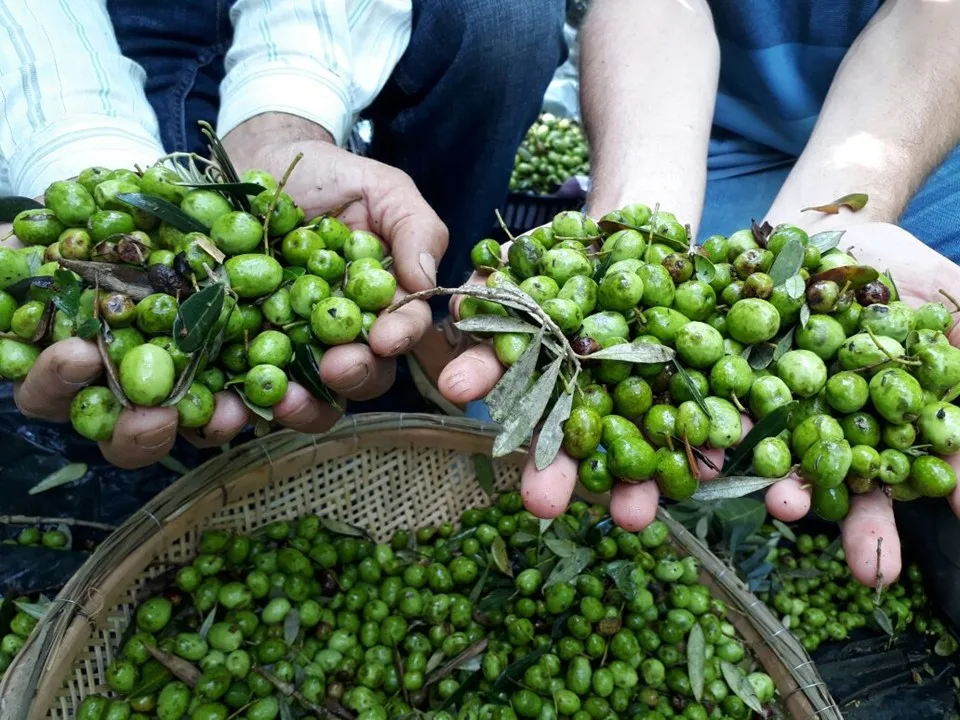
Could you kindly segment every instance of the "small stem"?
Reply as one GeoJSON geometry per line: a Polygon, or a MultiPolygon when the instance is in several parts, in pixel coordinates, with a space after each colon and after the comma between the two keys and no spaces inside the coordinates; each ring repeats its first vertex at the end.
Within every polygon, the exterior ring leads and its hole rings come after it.
{"type": "Polygon", "coordinates": [[[645,316],[642,311],[639,307],[634,307],[634,313],[635,317],[641,322],[645,324],[647,323],[645,316]]]}
{"type": "Polygon", "coordinates": [[[19,515],[0,515],[0,524],[21,525],[35,525],[62,524],[73,527],[87,527],[107,531],[112,531],[116,529],[115,525],[72,518],[61,518],[19,515]]]}
{"type": "Polygon", "coordinates": [[[301,152],[295,156],[282,177],[279,183],[265,215],[263,228],[264,240],[264,254],[271,256],[269,241],[269,232],[270,220],[280,196],[294,169],[303,157],[303,153],[301,152]]]}
{"type": "Polygon", "coordinates": [[[938,292],[951,302],[954,306],[956,311],[960,311],[960,303],[947,291],[943,289],[939,289],[938,292]]]}
{"type": "Polygon", "coordinates": [[[503,219],[498,208],[495,213],[498,223],[504,232],[511,242],[515,241],[515,237],[511,234],[503,219]]]}
{"type": "Polygon", "coordinates": [[[252,669],[267,680],[284,696],[295,700],[303,707],[321,717],[330,719],[341,718],[344,720],[353,720],[353,715],[347,712],[336,712],[331,710],[324,706],[313,703],[308,700],[290,684],[283,682],[259,666],[254,666],[252,669]]]}
{"type": "Polygon", "coordinates": [[[879,606],[882,598],[884,579],[881,562],[882,554],[882,545],[883,537],[879,536],[877,542],[877,548],[876,552],[877,560],[877,569],[876,574],[877,586],[875,602],[875,606],[879,606]]]}
{"type": "Polygon", "coordinates": [[[745,413],[746,411],[736,394],[731,390],[730,397],[731,401],[734,405],[741,413],[745,413]]]}
{"type": "Polygon", "coordinates": [[[683,440],[684,448],[691,471],[694,477],[698,482],[701,478],[701,473],[699,467],[688,439],[686,435],[684,435],[683,440]]]}

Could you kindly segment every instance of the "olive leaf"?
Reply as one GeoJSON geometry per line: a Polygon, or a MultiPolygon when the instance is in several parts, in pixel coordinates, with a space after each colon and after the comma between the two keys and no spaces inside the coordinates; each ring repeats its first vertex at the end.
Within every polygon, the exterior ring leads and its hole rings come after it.
{"type": "MultiPolygon", "coordinates": [[[[171,677],[170,671],[162,664],[156,660],[152,660],[145,663],[141,668],[140,681],[138,685],[130,694],[131,697],[137,697],[155,694],[169,682],[171,677]]],[[[135,624],[131,623],[131,629],[136,627],[135,624]]]]}
{"type": "Polygon", "coordinates": [[[178,186],[199,189],[207,189],[222,192],[238,192],[248,195],[256,196],[267,189],[256,183],[250,182],[224,182],[220,183],[202,182],[179,182],[171,184],[178,186]]]}
{"type": "Polygon", "coordinates": [[[173,336],[178,349],[185,353],[194,353],[206,344],[218,321],[222,312],[226,295],[224,286],[219,283],[213,283],[194,294],[181,304],[173,325],[173,336]]]}
{"type": "Polygon", "coordinates": [[[709,515],[702,515],[697,521],[695,528],[695,534],[701,542],[707,542],[707,539],[709,531],[709,525],[710,519],[709,515]]]}
{"type": "Polygon", "coordinates": [[[894,637],[895,631],[892,622],[886,611],[879,607],[874,607],[872,614],[873,619],[881,630],[890,637],[894,637]]]}
{"type": "Polygon", "coordinates": [[[195,232],[208,233],[207,227],[187,214],[177,206],[161,198],[141,193],[120,193],[115,198],[121,202],[132,207],[142,210],[184,233],[195,232]]]}
{"type": "Polygon", "coordinates": [[[208,237],[201,237],[192,241],[213,259],[217,264],[222,264],[226,258],[226,256],[208,237]]]}
{"type": "Polygon", "coordinates": [[[612,579],[615,585],[627,602],[635,599],[640,588],[635,579],[639,564],[635,562],[626,560],[616,560],[606,564],[604,568],[605,574],[612,579]]]}
{"type": "Polygon", "coordinates": [[[622,343],[602,349],[583,357],[592,361],[599,360],[614,360],[638,364],[652,364],[671,361],[675,356],[675,350],[664,345],[647,343],[639,344],[622,343]]]}
{"type": "Polygon", "coordinates": [[[11,223],[19,213],[25,210],[37,209],[41,209],[45,206],[34,199],[20,196],[8,196],[0,198],[0,222],[11,223]]]}
{"type": "Polygon", "coordinates": [[[856,213],[868,204],[868,195],[863,193],[853,193],[841,197],[829,203],[821,205],[802,208],[800,212],[815,211],[827,214],[838,214],[841,207],[846,207],[856,213]]]}
{"type": "Polygon", "coordinates": [[[97,319],[91,318],[87,318],[76,327],[76,333],[79,338],[88,340],[94,338],[101,331],[101,322],[97,319]]]}
{"type": "Polygon", "coordinates": [[[796,542],[796,537],[791,528],[781,521],[774,518],[771,522],[783,538],[791,542],[796,542]]]}
{"type": "Polygon", "coordinates": [[[804,303],[800,309],[799,316],[799,320],[801,327],[805,327],[810,318],[811,312],[808,304],[804,303]]]}
{"type": "Polygon", "coordinates": [[[552,518],[545,519],[541,518],[539,522],[539,533],[541,536],[550,528],[553,523],[554,519],[552,518]]]}
{"type": "Polygon", "coordinates": [[[322,516],[320,516],[320,522],[324,529],[335,534],[344,536],[365,539],[372,542],[370,534],[364,529],[354,525],[345,522],[322,516]]]}
{"type": "Polygon", "coordinates": [[[306,269],[298,266],[283,267],[281,286],[289,284],[293,282],[300,277],[306,274],[306,269]]]}
{"type": "Polygon", "coordinates": [[[42,343],[48,336],[51,329],[54,315],[56,308],[52,301],[48,301],[45,305],[41,316],[33,334],[29,342],[35,344],[42,343]]]}
{"type": "Polygon", "coordinates": [[[488,497],[492,497],[494,493],[494,489],[495,473],[492,460],[489,456],[478,453],[472,456],[473,460],[475,475],[478,484],[483,491],[488,497]]]}
{"type": "Polygon", "coordinates": [[[463,332],[472,333],[500,332],[509,333],[536,334],[542,329],[518,318],[490,315],[477,315],[455,323],[456,327],[463,332]]]}
{"type": "Polygon", "coordinates": [[[542,329],[514,364],[507,370],[499,381],[486,397],[486,403],[493,420],[497,422],[503,422],[510,416],[513,409],[529,386],[535,369],[543,336],[542,329]]]}
{"type": "Polygon", "coordinates": [[[763,708],[756,695],[752,685],[746,677],[740,672],[736,666],[727,661],[721,661],[721,671],[731,691],[746,705],[760,715],[763,715],[763,708]]]}
{"type": "Polygon", "coordinates": [[[49,276],[34,276],[19,281],[7,287],[5,291],[19,301],[22,302],[30,291],[31,297],[42,300],[48,297],[52,297],[52,293],[56,286],[54,278],[49,276]]]}
{"type": "Polygon", "coordinates": [[[288,646],[292,646],[300,632],[301,623],[298,609],[293,609],[285,616],[283,627],[283,637],[284,641],[288,646]]]}
{"type": "Polygon", "coordinates": [[[205,641],[215,621],[218,606],[215,604],[204,620],[198,631],[198,633],[205,641]]]}
{"type": "MultiPolygon", "coordinates": [[[[96,343],[104,368],[108,388],[120,404],[125,408],[133,408],[132,404],[126,396],[120,383],[118,370],[108,351],[108,339],[113,336],[107,323],[101,323],[100,331],[96,336],[96,343]]],[[[95,319],[100,320],[97,316],[97,304],[94,304],[95,319]]]]}
{"type": "Polygon", "coordinates": [[[551,396],[558,377],[563,358],[558,356],[543,372],[541,376],[511,410],[510,416],[503,424],[502,430],[495,439],[492,452],[493,457],[502,457],[518,449],[530,435],[543,414],[551,396]]]}
{"type": "Polygon", "coordinates": [[[86,474],[88,469],[88,465],[81,463],[71,463],[60,468],[46,477],[28,491],[28,495],[35,495],[63,485],[65,485],[83,478],[86,474]]]}
{"type": "Polygon", "coordinates": [[[832,281],[837,283],[841,288],[848,284],[851,289],[856,289],[876,280],[879,278],[879,272],[872,267],[857,265],[843,265],[819,272],[810,278],[810,283],[825,281],[832,281]]]}
{"type": "MultiPolygon", "coordinates": [[[[777,435],[786,428],[791,414],[798,405],[795,401],[775,409],[758,421],[739,445],[731,453],[724,465],[723,473],[728,476],[749,465],[753,449],[760,440],[777,435]]],[[[715,485],[721,481],[717,481],[701,486],[701,492],[711,485],[715,485]]]]}
{"type": "MultiPolygon", "coordinates": [[[[469,646],[444,665],[433,668],[428,669],[428,675],[424,682],[423,687],[426,688],[438,682],[458,669],[464,670],[467,663],[485,652],[488,644],[488,639],[484,638],[469,646]]],[[[444,653],[440,653],[442,659],[444,653]]]]}
{"type": "Polygon", "coordinates": [[[535,465],[538,470],[542,470],[551,464],[558,454],[563,443],[563,425],[570,415],[573,401],[573,393],[568,391],[561,394],[548,415],[539,434],[535,452],[535,465]]]}
{"type": "Polygon", "coordinates": [[[694,266],[697,279],[702,282],[709,284],[716,278],[716,267],[710,259],[703,255],[697,253],[693,255],[694,266]]]}
{"type": "Polygon", "coordinates": [[[688,637],[686,650],[688,665],[688,673],[694,698],[700,703],[703,695],[705,683],[706,643],[704,632],[700,624],[695,621],[691,627],[688,637]]]}
{"type": "Polygon", "coordinates": [[[821,232],[809,237],[808,244],[816,248],[822,254],[838,246],[841,238],[846,231],[841,230],[839,231],[827,231],[821,232]]]}
{"type": "Polygon", "coordinates": [[[204,361],[216,356],[219,350],[226,328],[225,324],[216,332],[207,336],[201,348],[192,354],[189,362],[178,378],[176,383],[170,394],[162,403],[163,407],[173,407],[182,400],[189,390],[200,367],[204,361]]]}
{"type": "MultiPolygon", "coordinates": [[[[141,269],[125,265],[87,261],[68,260],[62,258],[58,260],[60,266],[78,274],[88,286],[97,286],[101,289],[108,291],[117,292],[127,295],[137,302],[157,291],[150,282],[148,273],[141,269]]],[[[165,266],[154,265],[152,268],[165,266]]]]}
{"type": "Polygon", "coordinates": [[[804,246],[798,238],[793,238],[784,245],[771,266],[769,273],[775,287],[781,285],[789,278],[797,274],[802,266],[804,254],[804,246]]]}
{"type": "Polygon", "coordinates": [[[307,345],[297,345],[294,350],[294,357],[289,366],[290,373],[294,380],[308,390],[311,395],[327,404],[335,410],[342,413],[344,409],[337,400],[335,395],[320,379],[319,363],[311,347],[307,345]]]}
{"type": "Polygon", "coordinates": [[[502,537],[498,536],[494,540],[491,546],[491,554],[496,566],[501,572],[510,577],[514,577],[505,543],[502,537]]]}
{"type": "Polygon", "coordinates": [[[570,540],[553,537],[545,537],[544,543],[548,549],[552,552],[559,558],[565,558],[571,556],[578,548],[577,544],[570,540]]]}
{"type": "Polygon", "coordinates": [[[890,297],[891,302],[900,300],[900,296],[898,288],[894,280],[892,272],[888,269],[882,274],[887,278],[891,292],[890,297]]]}
{"type": "Polygon", "coordinates": [[[572,554],[561,559],[553,569],[544,584],[544,588],[560,583],[571,583],[593,561],[595,554],[592,549],[584,547],[578,547],[572,554]]]}
{"type": "Polygon", "coordinates": [[[280,720],[297,720],[287,698],[283,696],[278,698],[278,703],[280,718],[280,720]]]}
{"type": "MultiPolygon", "coordinates": [[[[712,418],[709,408],[706,406],[705,401],[696,384],[678,361],[674,357],[673,364],[677,373],[681,378],[697,404],[700,408],[706,414],[708,418],[712,418]]],[[[653,347],[660,347],[655,345],[653,347]]]]}
{"type": "Polygon", "coordinates": [[[779,478],[768,478],[749,476],[725,476],[700,485],[698,491],[691,497],[696,502],[706,502],[724,499],[740,498],[779,482],[779,478]]]}
{"type": "Polygon", "coordinates": [[[238,395],[246,407],[253,413],[261,419],[269,423],[273,421],[274,415],[272,407],[265,407],[259,406],[252,402],[247,396],[240,384],[236,384],[231,386],[238,395]]]}
{"type": "Polygon", "coordinates": [[[80,299],[83,289],[77,278],[71,272],[58,268],[54,274],[55,283],[58,290],[57,294],[53,296],[52,301],[57,308],[70,318],[75,318],[79,311],[80,299]]]}
{"type": "Polygon", "coordinates": [[[776,347],[773,354],[772,360],[775,362],[777,361],[792,348],[795,331],[795,326],[789,329],[777,340],[776,347]]]}
{"type": "Polygon", "coordinates": [[[41,620],[44,616],[52,603],[48,598],[43,598],[42,602],[32,603],[15,600],[14,603],[15,607],[35,620],[41,620]]]}
{"type": "Polygon", "coordinates": [[[787,294],[791,299],[796,300],[801,298],[804,296],[806,289],[806,285],[803,279],[798,273],[788,278],[784,283],[784,287],[787,294]]]}

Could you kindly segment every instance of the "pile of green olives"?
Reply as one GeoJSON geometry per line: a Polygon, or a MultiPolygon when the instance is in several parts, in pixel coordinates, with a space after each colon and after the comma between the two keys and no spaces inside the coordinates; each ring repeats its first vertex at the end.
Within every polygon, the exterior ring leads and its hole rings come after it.
{"type": "Polygon", "coordinates": [[[376,544],[364,532],[312,515],[271,523],[249,537],[212,529],[202,534],[194,561],[177,569],[174,586],[140,604],[105,677],[110,695],[88,695],[77,709],[76,720],[206,720],[340,717],[373,720],[418,716],[429,720],[542,718],[662,720],[666,718],[734,720],[758,717],[747,703],[765,707],[776,693],[771,677],[757,669],[726,617],[726,607],[698,582],[698,563],[670,545],[666,526],[658,521],[637,534],[614,527],[602,508],[577,502],[548,526],[524,510],[519,492],[504,492],[491,506],[464,510],[459,531],[448,523],[395,532],[389,542],[376,544]],[[704,651],[692,679],[685,644],[693,631],[702,635],[704,651]],[[191,684],[170,673],[171,658],[194,669],[191,684]]]}
{"type": "Polygon", "coordinates": [[[793,548],[777,547],[773,553],[774,576],[778,578],[775,591],[757,594],[780,616],[784,626],[790,629],[808,652],[814,652],[824,643],[846,641],[853,630],[866,628],[882,633],[890,630],[899,632],[909,627],[921,634],[929,634],[935,641],[947,632],[941,620],[933,616],[924,588],[922,573],[915,564],[909,565],[899,580],[885,587],[878,605],[876,591],[857,582],[845,562],[842,548],[831,553],[831,543],[827,535],[797,535],[793,548]],[[884,629],[876,622],[876,608],[888,619],[891,627],[884,629]]]}
{"type": "MultiPolygon", "coordinates": [[[[72,180],[55,181],[45,190],[44,207],[22,210],[13,221],[13,232],[24,248],[0,248],[0,376],[17,381],[26,376],[44,346],[79,334],[87,339],[102,334],[102,352],[115,369],[117,387],[132,406],[150,407],[164,403],[175,394],[181,428],[198,428],[210,422],[215,408],[214,394],[234,386],[254,408],[270,408],[282,399],[287,389],[289,368],[301,347],[309,348],[316,363],[329,346],[364,340],[378,313],[392,303],[397,286],[383,242],[371,232],[352,230],[335,217],[324,215],[309,219],[268,173],[253,169],[242,174],[244,190],[261,192],[240,196],[212,185],[191,189],[171,167],[160,164],[143,171],[91,167],[72,180]],[[181,350],[182,337],[174,336],[175,323],[188,296],[215,283],[223,284],[227,292],[214,330],[219,340],[206,348],[200,363],[191,363],[197,349],[181,350]],[[108,290],[95,281],[97,273],[123,279],[133,273],[153,291],[135,294],[108,290]],[[67,307],[64,287],[59,297],[42,296],[43,281],[71,279],[79,285],[72,313],[67,307]],[[128,199],[135,194],[168,208],[148,212],[128,199]],[[182,232],[183,217],[200,231],[182,232]],[[172,204],[182,221],[167,221],[172,204]],[[95,329],[84,334],[92,321],[95,329]]],[[[92,386],[77,394],[70,415],[75,430],[93,441],[109,440],[122,406],[117,394],[104,386],[92,386]]]]}
{"type": "Polygon", "coordinates": [[[13,544],[28,547],[43,547],[49,549],[70,549],[70,538],[66,532],[57,528],[46,529],[41,526],[29,526],[21,529],[15,536],[2,540],[0,544],[13,544]]]}
{"type": "MultiPolygon", "coordinates": [[[[472,248],[472,263],[490,288],[509,286],[526,294],[559,329],[582,362],[564,432],[563,448],[580,463],[579,480],[589,491],[607,492],[616,478],[628,482],[657,481],[664,496],[680,501],[696,493],[701,476],[689,460],[692,448],[730,449],[741,441],[744,412],[755,422],[784,407],[788,420],[752,448],[752,475],[778,479],[796,471],[812,488],[812,507],[822,518],[837,522],[848,514],[850,495],[882,488],[897,500],[947,496],[957,485],[956,473],[942,457],[960,449],[960,409],[952,402],[960,389],[960,351],[946,339],[955,319],[942,303],[931,302],[914,309],[900,299],[891,277],[856,263],[854,258],[796,226],[780,225],[767,234],[746,229],[691,245],[687,229],[669,212],[634,203],[597,221],[577,211],[561,212],[548,224],[516,238],[507,250],[488,238],[472,248]],[[674,350],[674,361],[641,364],[612,359],[589,360],[592,353],[624,343],[664,345],[674,350]]],[[[493,347],[502,365],[511,366],[521,357],[535,336],[520,332],[493,332],[493,347]]],[[[511,311],[494,301],[465,297],[460,315],[508,315],[511,311]]],[[[550,363],[544,351],[538,368],[550,363]]]]}
{"type": "Polygon", "coordinates": [[[520,147],[516,150],[515,163],[509,186],[511,191],[546,195],[551,193],[570,178],[580,175],[588,175],[590,170],[587,141],[582,129],[578,123],[568,118],[559,118],[550,113],[542,113],[538,120],[527,132],[520,147]]]}

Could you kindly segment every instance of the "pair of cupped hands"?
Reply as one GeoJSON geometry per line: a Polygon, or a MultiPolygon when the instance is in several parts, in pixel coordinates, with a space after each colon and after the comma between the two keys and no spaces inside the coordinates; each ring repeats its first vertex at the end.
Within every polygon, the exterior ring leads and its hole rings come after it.
{"type": "MultiPolygon", "coordinates": [[[[285,188],[310,217],[350,202],[340,218],[352,228],[373,231],[389,245],[399,285],[397,301],[407,293],[430,289],[436,284],[436,268],[449,242],[446,228],[407,175],[396,169],[339,149],[325,133],[294,128],[291,134],[254,118],[227,135],[223,143],[238,169],[260,168],[280,177],[298,152],[304,157],[285,188]]],[[[431,325],[431,312],[426,302],[417,300],[380,317],[369,333],[369,345],[353,344],[331,348],[320,361],[321,380],[344,399],[363,400],[382,395],[395,381],[395,358],[413,348],[431,325]]],[[[882,268],[896,268],[901,299],[913,305],[939,300],[938,289],[960,288],[960,268],[899,227],[883,223],[866,223],[849,228],[841,243],[863,263],[882,268]]],[[[24,415],[55,422],[68,421],[71,398],[83,387],[99,380],[104,370],[94,344],[74,337],[45,349],[27,377],[15,387],[15,400],[24,415]]],[[[890,500],[880,490],[855,498],[842,528],[846,558],[859,582],[873,586],[881,576],[888,583],[900,575],[900,546],[890,500]],[[882,542],[878,575],[878,539],[882,542]]],[[[175,408],[135,408],[122,411],[111,440],[99,444],[103,455],[110,463],[123,468],[141,467],[159,461],[169,452],[178,434],[175,408]]],[[[457,404],[482,399],[505,372],[488,342],[469,348],[446,367],[438,380],[441,394],[457,404]]],[[[537,471],[531,458],[523,472],[521,492],[528,511],[542,518],[556,517],[566,509],[577,481],[577,462],[562,452],[548,468],[537,471]]],[[[292,381],[284,398],[274,409],[275,421],[303,433],[323,433],[338,419],[338,413],[292,381]]],[[[630,531],[640,530],[653,520],[660,495],[655,482],[635,484],[619,483],[611,490],[610,507],[614,521],[630,531]]],[[[202,429],[180,431],[196,447],[218,447],[228,442],[249,423],[249,413],[235,393],[221,392],[216,395],[216,410],[210,423],[202,429]]],[[[770,487],[765,497],[770,514],[784,521],[798,520],[809,512],[810,496],[799,477],[791,476],[770,487]]],[[[960,489],[947,500],[960,517],[960,489]]],[[[705,450],[716,467],[722,465],[722,451],[705,450]]],[[[707,483],[717,472],[703,465],[701,476],[707,483]]],[[[954,327],[949,341],[960,346],[960,329],[954,327]]],[[[460,298],[454,298],[450,305],[455,316],[460,298]]],[[[483,284],[483,278],[474,275],[469,282],[483,284]]],[[[744,420],[744,434],[750,429],[749,419],[744,420]]],[[[960,462],[950,460],[959,472],[960,462]]]]}

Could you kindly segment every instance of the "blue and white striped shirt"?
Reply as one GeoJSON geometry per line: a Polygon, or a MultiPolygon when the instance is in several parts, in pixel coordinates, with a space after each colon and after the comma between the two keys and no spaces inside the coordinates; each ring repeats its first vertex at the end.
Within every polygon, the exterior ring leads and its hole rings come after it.
{"type": "MultiPolygon", "coordinates": [[[[0,0],[0,195],[38,196],[51,181],[72,176],[87,166],[129,167],[150,164],[163,154],[156,117],[144,93],[144,69],[121,54],[104,0],[0,0]]],[[[222,136],[250,117],[269,111],[286,112],[321,124],[342,145],[357,114],[367,107],[382,89],[410,40],[413,0],[238,0],[231,11],[235,39],[226,57],[226,76],[222,84],[218,132],[222,136]]]]}

